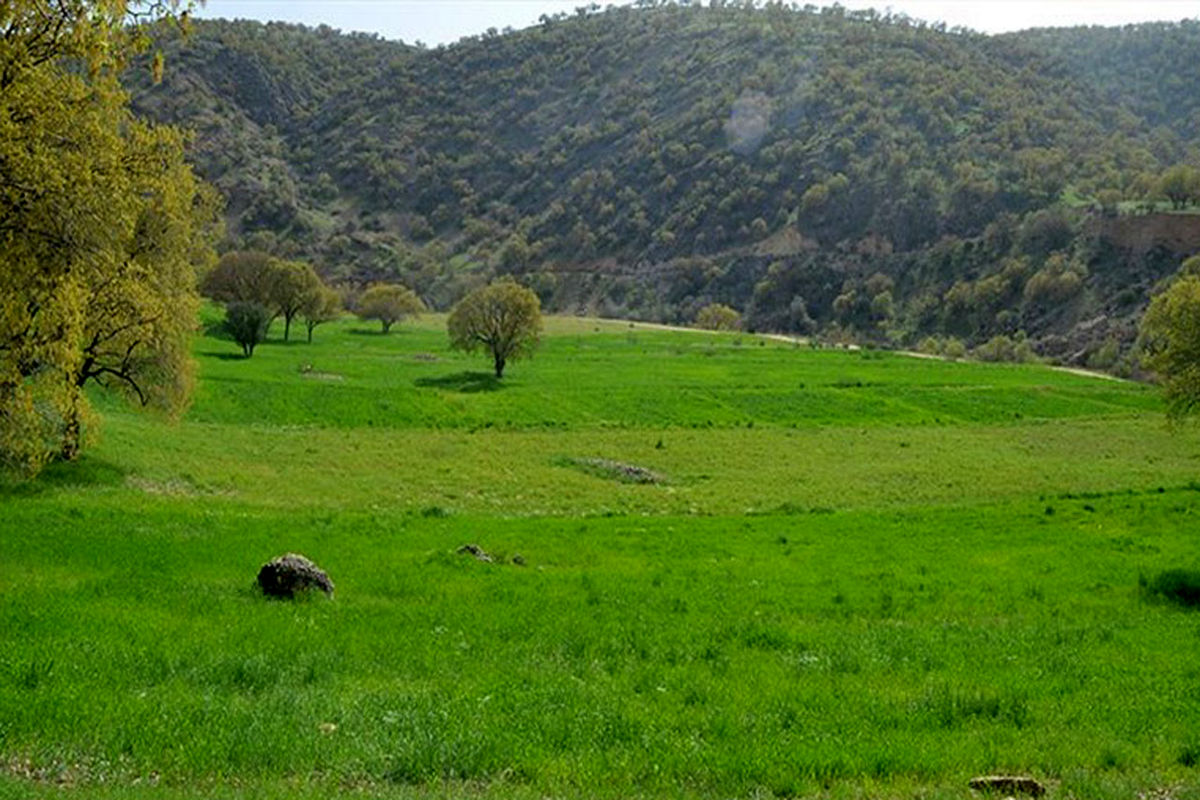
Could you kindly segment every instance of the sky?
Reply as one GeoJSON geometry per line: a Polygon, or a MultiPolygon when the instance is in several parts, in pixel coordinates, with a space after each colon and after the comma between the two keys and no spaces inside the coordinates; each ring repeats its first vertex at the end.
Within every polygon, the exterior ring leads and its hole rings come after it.
{"type": "MultiPolygon", "coordinates": [[[[570,13],[587,0],[209,0],[197,16],[289,21],[313,26],[323,24],[346,31],[364,31],[411,43],[419,41],[431,46],[451,43],[464,36],[479,34],[493,27],[501,31],[507,26],[519,29],[536,23],[541,14],[570,13]]],[[[918,19],[994,33],[1037,27],[1080,25],[1118,25],[1148,21],[1175,21],[1200,18],[1200,0],[876,0],[841,0],[845,8],[874,8],[906,14],[918,19]]],[[[824,0],[800,0],[817,5],[830,5],[824,0]]],[[[610,0],[597,0],[602,7],[610,0]]]]}

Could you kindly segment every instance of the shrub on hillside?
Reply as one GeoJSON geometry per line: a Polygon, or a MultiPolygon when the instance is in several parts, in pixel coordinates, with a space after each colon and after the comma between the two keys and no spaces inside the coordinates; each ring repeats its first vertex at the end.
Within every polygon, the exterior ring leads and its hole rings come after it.
{"type": "Polygon", "coordinates": [[[975,348],[973,355],[980,360],[994,362],[1027,363],[1036,360],[1036,356],[1025,337],[1024,332],[1019,332],[1014,338],[1002,334],[994,336],[985,343],[975,348]]]}
{"type": "Polygon", "coordinates": [[[1022,223],[1018,232],[1018,245],[1025,254],[1038,258],[1043,258],[1056,251],[1064,250],[1069,246],[1075,235],[1074,227],[1071,221],[1061,209],[1052,208],[1042,210],[1029,215],[1022,223]]]}
{"type": "Polygon", "coordinates": [[[942,340],[936,336],[927,336],[921,340],[917,345],[917,352],[927,355],[941,355],[944,347],[942,340]]]}
{"type": "Polygon", "coordinates": [[[1060,253],[1056,253],[1046,260],[1045,265],[1026,282],[1023,292],[1025,300],[1031,304],[1047,306],[1068,301],[1077,295],[1083,289],[1083,282],[1089,273],[1085,265],[1077,261],[1069,259],[1060,253]]]}
{"type": "Polygon", "coordinates": [[[942,346],[942,355],[952,360],[958,360],[964,358],[967,354],[967,349],[964,343],[959,339],[955,337],[948,337],[944,342],[942,346]]]}
{"type": "Polygon", "coordinates": [[[712,303],[699,310],[695,318],[695,326],[706,329],[721,331],[736,330],[740,325],[740,314],[734,309],[724,304],[712,303]]]}

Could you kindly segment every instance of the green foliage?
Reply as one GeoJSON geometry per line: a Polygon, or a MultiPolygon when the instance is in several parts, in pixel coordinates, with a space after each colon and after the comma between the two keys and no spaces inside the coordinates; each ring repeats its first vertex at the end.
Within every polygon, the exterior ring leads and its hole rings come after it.
{"type": "Polygon", "coordinates": [[[942,351],[943,355],[952,360],[958,360],[966,357],[967,349],[965,345],[961,340],[954,337],[949,337],[944,341],[942,351]]]}
{"type": "MultiPolygon", "coordinates": [[[[284,316],[284,342],[289,341],[292,320],[308,311],[314,314],[329,310],[323,305],[333,301],[325,294],[327,289],[312,267],[304,263],[280,259],[260,250],[227,252],[205,277],[201,288],[206,296],[223,303],[255,304],[266,310],[269,316],[268,324],[278,316],[284,316]]],[[[311,341],[312,327],[308,330],[311,341]]]]}
{"type": "Polygon", "coordinates": [[[340,317],[343,306],[341,296],[335,289],[322,285],[315,291],[311,291],[304,296],[299,312],[305,322],[308,342],[312,342],[314,329],[322,324],[336,320],[340,317]]]}
{"type": "Polygon", "coordinates": [[[1175,165],[1164,172],[1160,179],[1158,189],[1159,193],[1170,201],[1174,209],[1182,209],[1191,204],[1200,203],[1200,171],[1189,165],[1175,165]]]}
{"type": "Polygon", "coordinates": [[[805,332],[834,324],[870,341],[914,341],[927,334],[966,336],[976,343],[1023,328],[1040,344],[1120,306],[1122,331],[1140,305],[1116,300],[1161,276],[1156,265],[1104,249],[1081,210],[1106,191],[1129,201],[1154,198],[1164,169],[1195,161],[1196,23],[1143,25],[1118,33],[1097,28],[989,37],[925,25],[900,16],[735,4],[669,3],[619,7],[427,51],[365,37],[277,24],[202,22],[190,44],[164,34],[162,46],[178,71],[157,89],[139,77],[138,104],[146,113],[198,127],[197,163],[226,192],[239,247],[260,246],[283,258],[304,258],[330,278],[402,282],[439,310],[497,275],[518,274],[548,309],[594,308],[611,315],[685,324],[714,300],[743,310],[748,328],[805,332]],[[1025,301],[1023,284],[1058,252],[1088,269],[1042,273],[1025,301]],[[859,285],[875,271],[896,280],[888,298],[859,285]],[[971,288],[969,303],[934,307],[959,281],[971,288]],[[1010,259],[1026,262],[1020,286],[998,266],[1010,259]]]}
{"type": "Polygon", "coordinates": [[[274,282],[274,302],[285,322],[284,341],[289,341],[290,328],[293,319],[307,308],[311,310],[319,308],[328,298],[323,296],[327,289],[312,267],[307,264],[293,261],[281,261],[275,265],[278,275],[274,282]]]}
{"type": "Polygon", "coordinates": [[[411,315],[419,314],[425,310],[425,305],[413,291],[404,286],[384,284],[377,284],[368,288],[356,301],[356,312],[363,320],[378,320],[381,324],[383,333],[387,334],[393,325],[411,315]]]}
{"type": "Polygon", "coordinates": [[[455,305],[447,319],[447,327],[452,348],[469,352],[484,349],[492,358],[496,378],[502,378],[507,361],[530,356],[539,343],[542,324],[539,299],[535,293],[511,280],[506,279],[473,291],[455,305]]]}
{"type": "Polygon", "coordinates": [[[271,313],[268,308],[260,303],[251,301],[233,301],[226,305],[225,312],[224,331],[241,347],[244,357],[250,358],[258,344],[265,340],[271,319],[271,313]]]}
{"type": "Polygon", "coordinates": [[[974,349],[973,355],[982,361],[1024,363],[1035,361],[1036,357],[1023,332],[1019,332],[1016,337],[1010,337],[1002,334],[994,336],[985,343],[974,349]]]}
{"type": "Polygon", "coordinates": [[[917,346],[917,352],[926,355],[941,355],[943,351],[944,345],[943,341],[938,337],[934,336],[926,336],[920,340],[917,346]]]}
{"type": "Polygon", "coordinates": [[[279,266],[279,261],[267,253],[260,251],[232,251],[222,256],[213,269],[206,274],[201,289],[205,296],[223,303],[256,303],[271,310],[273,318],[278,315],[277,302],[282,271],[279,266]]]}
{"type": "MultiPolygon", "coordinates": [[[[114,74],[139,41],[137,29],[123,25],[138,6],[119,2],[51,3],[32,1],[5,4],[0,62],[0,229],[4,241],[0,282],[0,463],[28,475],[36,474],[52,457],[74,458],[82,446],[88,402],[82,390],[88,384],[110,386],[141,402],[178,413],[187,403],[191,386],[189,343],[196,308],[195,275],[209,260],[216,204],[183,161],[183,137],[175,131],[134,120],[114,74]]],[[[147,9],[151,18],[165,11],[166,5],[147,9]]]]}
{"type": "Polygon", "coordinates": [[[1200,403],[1200,276],[1186,274],[1153,299],[1142,321],[1141,332],[1143,351],[1142,363],[1149,369],[1156,373],[1163,387],[1168,413],[1173,418],[1181,418],[1193,412],[1200,403]]]}
{"type": "Polygon", "coordinates": [[[695,322],[696,326],[704,329],[722,331],[736,330],[740,325],[741,315],[734,309],[724,304],[714,303],[701,308],[696,315],[695,322]]]}
{"type": "Polygon", "coordinates": [[[1057,252],[1048,259],[1043,267],[1030,277],[1025,284],[1023,292],[1025,300],[1029,303],[1046,307],[1069,301],[1079,294],[1083,287],[1083,283],[1088,273],[1086,266],[1077,261],[1073,261],[1057,252]]]}

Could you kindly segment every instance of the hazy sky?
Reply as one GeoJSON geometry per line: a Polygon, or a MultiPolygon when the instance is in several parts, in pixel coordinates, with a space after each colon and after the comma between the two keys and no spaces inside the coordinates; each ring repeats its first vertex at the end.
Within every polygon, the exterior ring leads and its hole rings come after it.
{"type": "MultiPolygon", "coordinates": [[[[198,16],[290,21],[313,25],[324,24],[347,31],[366,31],[411,43],[419,40],[430,45],[453,42],[461,37],[484,32],[487,28],[525,27],[535,23],[540,15],[572,10],[588,2],[555,0],[209,0],[198,16]]],[[[917,18],[964,26],[987,32],[1003,32],[1032,27],[1090,24],[1115,25],[1145,21],[1175,21],[1200,17],[1200,0],[896,0],[877,2],[866,0],[842,0],[843,7],[889,9],[917,18]]],[[[815,5],[831,5],[821,0],[807,0],[815,5]]]]}

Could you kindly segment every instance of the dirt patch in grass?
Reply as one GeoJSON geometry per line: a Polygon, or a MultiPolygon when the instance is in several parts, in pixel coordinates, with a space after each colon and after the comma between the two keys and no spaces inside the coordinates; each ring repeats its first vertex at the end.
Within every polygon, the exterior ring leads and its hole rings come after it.
{"type": "Polygon", "coordinates": [[[615,480],[626,483],[643,484],[661,484],[666,482],[666,476],[656,471],[641,466],[609,459],[599,458],[565,458],[560,463],[565,466],[569,466],[593,476],[615,480]]]}
{"type": "Polygon", "coordinates": [[[127,487],[139,490],[147,494],[176,497],[229,496],[232,492],[200,487],[184,479],[176,478],[157,480],[138,475],[126,475],[124,482],[127,487]]]}

